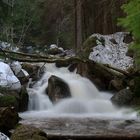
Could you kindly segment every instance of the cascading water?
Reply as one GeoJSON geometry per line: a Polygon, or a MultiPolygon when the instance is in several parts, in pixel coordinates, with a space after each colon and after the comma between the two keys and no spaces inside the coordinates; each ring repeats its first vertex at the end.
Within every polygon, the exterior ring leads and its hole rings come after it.
{"type": "Polygon", "coordinates": [[[119,109],[113,105],[112,104],[110,100],[110,99],[112,95],[108,93],[100,92],[97,89],[88,79],[82,77],[74,72],[69,72],[67,68],[56,68],[55,64],[46,64],[46,72],[42,78],[42,79],[38,81],[32,89],[28,88],[29,96],[29,111],[25,112],[20,115],[24,118],[36,118],[34,117],[41,118],[50,117],[71,116],[76,116],[80,117],[81,116],[94,117],[121,118],[134,118],[136,117],[136,113],[130,109],[122,108],[124,109],[119,109]],[[68,99],[64,99],[58,102],[57,104],[53,105],[46,94],[45,93],[48,84],[48,80],[51,75],[54,75],[61,78],[69,85],[72,96],[72,97],[68,99]]]}

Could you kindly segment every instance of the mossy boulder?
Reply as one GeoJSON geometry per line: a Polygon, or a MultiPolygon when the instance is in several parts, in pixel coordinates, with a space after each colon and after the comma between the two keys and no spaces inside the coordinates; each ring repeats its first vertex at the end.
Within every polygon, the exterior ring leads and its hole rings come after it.
{"type": "Polygon", "coordinates": [[[0,107],[14,107],[16,111],[23,112],[21,111],[26,111],[28,106],[28,97],[29,99],[27,91],[25,87],[22,87],[20,92],[16,91],[9,90],[5,88],[0,88],[0,94],[1,92],[0,97],[0,107]]]}
{"type": "Polygon", "coordinates": [[[17,112],[16,112],[14,108],[7,107],[3,107],[1,108],[0,109],[0,130],[1,132],[5,132],[14,128],[17,124],[19,120],[19,117],[17,112]]]}
{"type": "Polygon", "coordinates": [[[18,110],[19,103],[18,102],[17,98],[11,95],[12,96],[8,95],[7,96],[1,95],[0,98],[0,107],[15,107],[16,110],[18,110]]]}
{"type": "Polygon", "coordinates": [[[19,95],[20,95],[19,98],[19,110],[17,111],[21,112],[26,111],[28,107],[29,96],[27,91],[25,87],[22,87],[20,92],[19,95]]]}
{"type": "Polygon", "coordinates": [[[47,92],[47,94],[52,102],[54,103],[61,99],[71,97],[70,89],[67,83],[62,79],[53,75],[49,78],[48,82],[48,86],[46,90],[47,92]]]}
{"type": "Polygon", "coordinates": [[[22,66],[22,68],[26,70],[29,74],[29,78],[32,78],[33,81],[35,81],[39,79],[38,75],[39,76],[40,67],[36,65],[34,65],[27,63],[23,63],[22,66]]]}
{"type": "Polygon", "coordinates": [[[82,48],[82,52],[80,52],[79,57],[80,55],[82,59],[83,56],[84,58],[88,58],[90,53],[91,51],[92,53],[92,48],[96,46],[97,44],[97,42],[98,38],[94,36],[90,36],[89,39],[88,37],[86,41],[85,39],[85,43],[84,41],[82,48]]]}
{"type": "Polygon", "coordinates": [[[21,125],[19,126],[18,126],[14,132],[11,137],[11,140],[47,140],[47,136],[46,133],[37,128],[33,127],[29,125],[21,125]]]}
{"type": "Polygon", "coordinates": [[[134,83],[135,86],[134,87],[134,92],[136,97],[140,97],[140,77],[136,77],[134,80],[135,85],[134,83]]]}

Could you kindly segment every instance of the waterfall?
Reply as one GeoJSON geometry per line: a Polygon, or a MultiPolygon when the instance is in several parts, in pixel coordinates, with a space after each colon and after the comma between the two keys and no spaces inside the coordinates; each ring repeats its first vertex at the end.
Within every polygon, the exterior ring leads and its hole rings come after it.
{"type": "Polygon", "coordinates": [[[46,64],[46,72],[40,80],[36,83],[32,89],[28,87],[29,99],[29,111],[25,112],[21,114],[23,118],[26,117],[41,117],[39,118],[53,116],[53,117],[64,116],[75,116],[100,117],[121,118],[125,117],[126,118],[135,118],[137,113],[130,109],[125,108],[121,108],[121,109],[116,107],[111,103],[110,99],[112,95],[109,93],[103,92],[99,92],[97,88],[91,83],[91,81],[86,78],[82,77],[78,74],[75,73],[77,72],[71,72],[66,68],[58,68],[53,64],[46,64]],[[53,105],[46,94],[45,93],[46,89],[48,85],[48,80],[52,74],[53,75],[54,75],[61,78],[62,79],[68,84],[71,92],[72,97],[67,99],[64,99],[58,102],[57,104],[53,105]]]}

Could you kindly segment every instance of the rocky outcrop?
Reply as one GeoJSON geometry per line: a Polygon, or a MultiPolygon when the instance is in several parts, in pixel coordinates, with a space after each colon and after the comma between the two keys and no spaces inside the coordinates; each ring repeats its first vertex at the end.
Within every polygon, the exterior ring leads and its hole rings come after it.
{"type": "Polygon", "coordinates": [[[8,90],[5,88],[0,88],[0,94],[1,92],[0,97],[0,107],[14,107],[16,111],[21,111],[19,112],[25,111],[27,110],[28,102],[28,95],[27,91],[25,87],[22,87],[20,92],[19,92],[12,90],[8,90]]]}
{"type": "Polygon", "coordinates": [[[47,140],[47,136],[45,132],[41,131],[41,130],[36,128],[29,125],[19,125],[21,126],[17,127],[13,134],[12,133],[11,140],[47,140]]]}
{"type": "Polygon", "coordinates": [[[114,95],[111,99],[112,103],[118,106],[127,106],[131,104],[131,102],[134,98],[134,93],[132,92],[128,89],[124,89],[120,91],[114,95]]]}
{"type": "Polygon", "coordinates": [[[50,77],[48,81],[48,84],[47,93],[49,97],[52,102],[55,102],[61,99],[66,98],[71,96],[70,90],[69,87],[65,81],[60,78],[53,75],[53,76],[50,77]]]}
{"type": "Polygon", "coordinates": [[[4,107],[6,108],[0,108],[0,131],[2,132],[6,132],[14,128],[17,124],[19,120],[18,114],[17,113],[14,108],[4,107]]]}

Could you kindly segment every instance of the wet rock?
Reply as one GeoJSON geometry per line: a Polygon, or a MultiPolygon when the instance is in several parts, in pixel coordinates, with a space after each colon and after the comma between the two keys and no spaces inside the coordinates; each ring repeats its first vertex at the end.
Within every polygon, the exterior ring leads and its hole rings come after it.
{"type": "Polygon", "coordinates": [[[114,95],[111,99],[112,103],[113,103],[118,106],[125,106],[130,105],[130,104],[134,97],[134,93],[132,92],[128,89],[124,89],[120,91],[114,95]]]}
{"type": "Polygon", "coordinates": [[[28,107],[29,96],[27,91],[25,87],[22,87],[20,92],[19,101],[19,107],[18,111],[20,112],[27,111],[28,107]]]}
{"type": "Polygon", "coordinates": [[[48,84],[47,93],[49,97],[52,102],[55,102],[61,99],[66,98],[71,96],[70,90],[69,87],[65,81],[60,78],[55,76],[51,76],[48,81],[48,84]]]}
{"type": "Polygon", "coordinates": [[[0,130],[1,132],[5,132],[14,128],[17,124],[19,120],[19,118],[18,114],[15,110],[14,108],[6,107],[2,108],[0,108],[0,130]]]}
{"type": "Polygon", "coordinates": [[[57,62],[56,63],[56,67],[60,68],[63,67],[68,67],[70,64],[70,62],[65,62],[59,61],[57,62]]]}
{"type": "Polygon", "coordinates": [[[9,95],[6,96],[4,95],[2,96],[0,96],[0,107],[14,107],[17,111],[19,106],[19,105],[18,101],[15,96],[9,95]]]}
{"type": "Polygon", "coordinates": [[[11,137],[11,140],[47,140],[47,136],[45,132],[41,131],[41,130],[36,128],[29,125],[21,125],[18,127],[17,128],[14,132],[11,137]]]}
{"type": "Polygon", "coordinates": [[[72,72],[76,69],[78,64],[76,63],[74,63],[72,64],[68,67],[68,69],[71,73],[72,72]]]}
{"type": "Polygon", "coordinates": [[[40,66],[36,65],[28,64],[29,63],[25,63],[23,64],[22,65],[23,70],[24,69],[29,73],[30,77],[30,79],[31,77],[33,81],[35,81],[39,79],[40,66]]]}
{"type": "Polygon", "coordinates": [[[23,69],[21,69],[19,73],[16,75],[18,79],[19,79],[21,84],[23,85],[28,83],[29,79],[29,75],[28,72],[23,69]]]}
{"type": "Polygon", "coordinates": [[[109,88],[109,90],[115,90],[119,91],[123,89],[124,89],[123,80],[119,79],[115,79],[111,80],[109,88]]]}
{"type": "Polygon", "coordinates": [[[25,111],[27,110],[28,102],[28,95],[27,91],[25,87],[22,87],[20,92],[9,90],[8,90],[5,88],[0,88],[0,94],[1,92],[0,97],[0,107],[14,107],[16,111],[21,111],[19,112],[25,111]]]}

